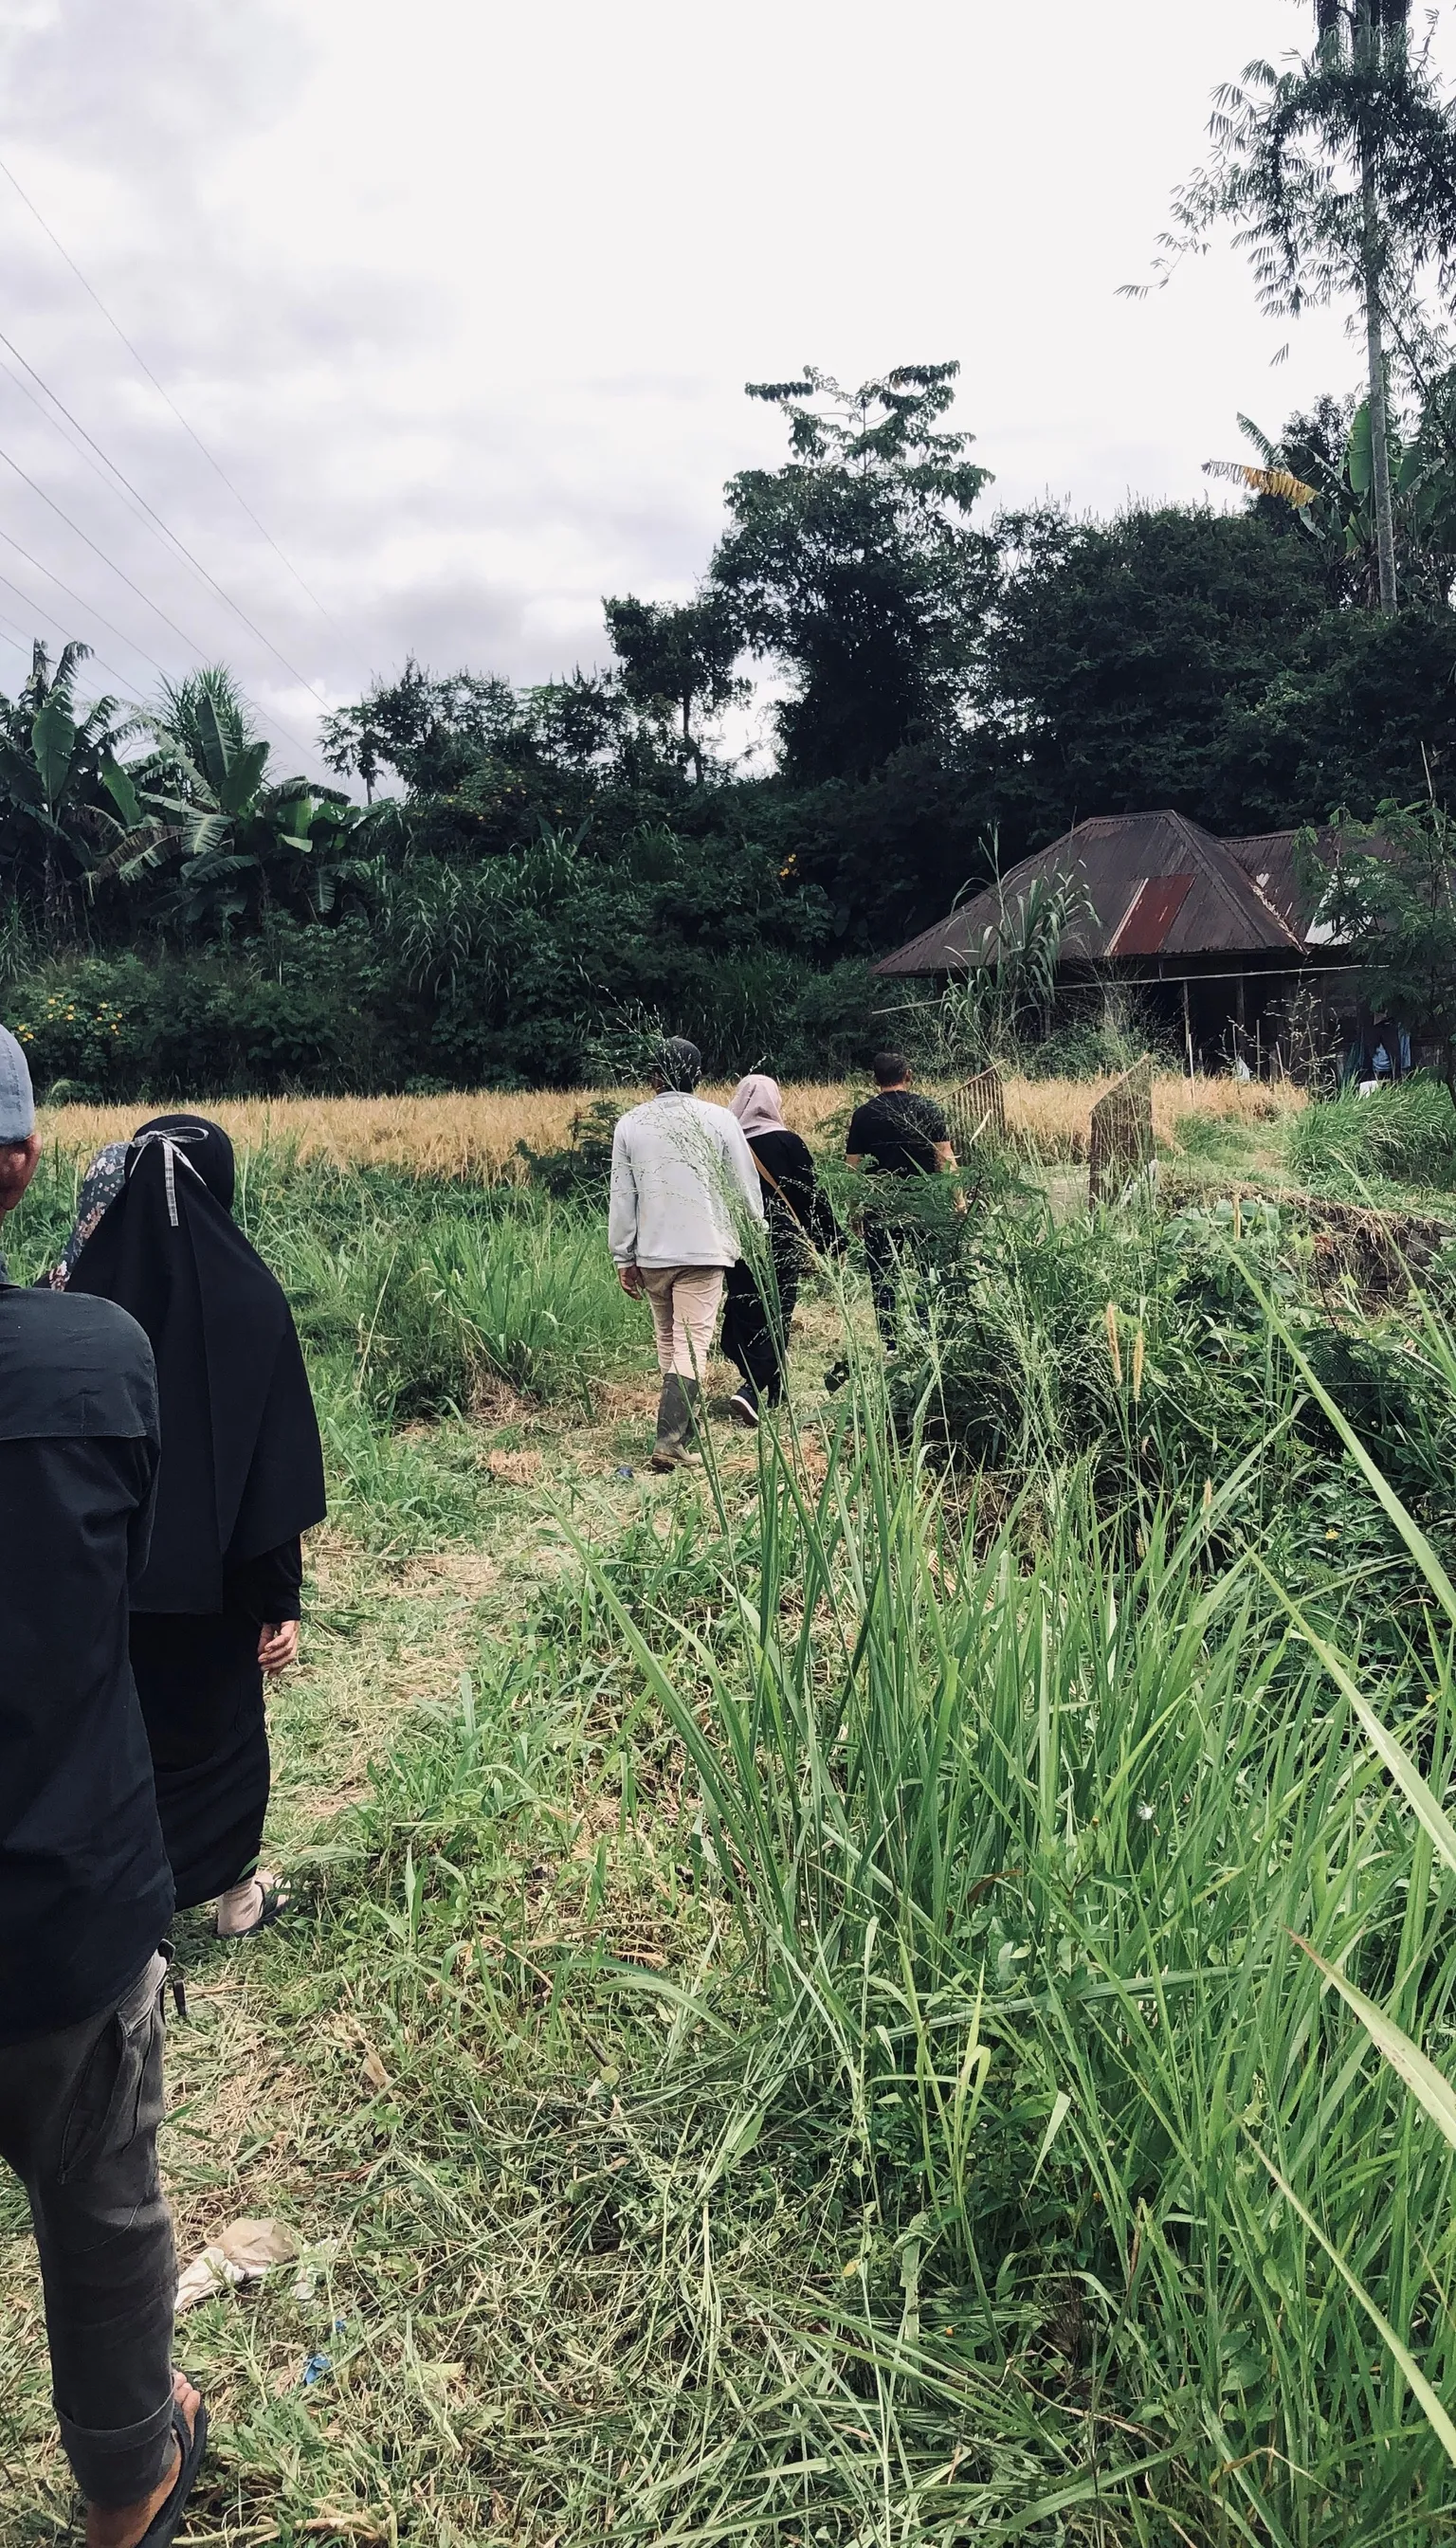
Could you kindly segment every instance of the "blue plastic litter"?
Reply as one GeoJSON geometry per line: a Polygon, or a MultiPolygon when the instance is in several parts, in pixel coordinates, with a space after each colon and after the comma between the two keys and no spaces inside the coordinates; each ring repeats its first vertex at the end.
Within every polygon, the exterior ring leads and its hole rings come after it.
{"type": "Polygon", "coordinates": [[[617,1467],[614,1473],[617,1480],[622,1481],[631,1481],[634,1476],[634,1470],[629,1466],[622,1465],[617,1467]]]}
{"type": "Polygon", "coordinates": [[[303,2376],[303,2386],[310,2387],[316,2385],[318,2380],[331,2369],[331,2357],[321,2352],[311,2356],[305,2366],[303,2376]]]}

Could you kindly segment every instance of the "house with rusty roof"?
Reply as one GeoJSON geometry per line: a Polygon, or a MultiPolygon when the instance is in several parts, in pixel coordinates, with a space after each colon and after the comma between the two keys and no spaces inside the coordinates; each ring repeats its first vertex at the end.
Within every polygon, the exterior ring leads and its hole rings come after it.
{"type": "Polygon", "coordinates": [[[1058,985],[1116,980],[1138,987],[1196,1056],[1213,1062],[1273,1042],[1296,990],[1318,984],[1335,1007],[1353,1005],[1353,966],[1317,918],[1320,886],[1296,854],[1297,835],[1291,831],[1223,842],[1181,814],[1167,811],[1087,819],[877,963],[873,972],[883,980],[948,976],[996,959],[1004,931],[1013,928],[1032,881],[1070,877],[1083,885],[1089,912],[1065,930],[1058,966],[1058,985]]]}

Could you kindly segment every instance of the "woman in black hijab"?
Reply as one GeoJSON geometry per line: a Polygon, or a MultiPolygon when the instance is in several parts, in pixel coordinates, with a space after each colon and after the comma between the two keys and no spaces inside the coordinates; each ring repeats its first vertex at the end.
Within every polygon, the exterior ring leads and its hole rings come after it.
{"type": "Polygon", "coordinates": [[[181,1909],[217,1898],[219,1935],[242,1936],[275,1918],[284,1897],[256,1867],[271,1779],[262,1682],[297,1657],[302,1531],[324,1517],[325,1502],[318,1429],[293,1319],[280,1286],[232,1221],[233,1148],[220,1126],[193,1115],[167,1115],[142,1126],[126,1148],[103,1151],[82,1191],[76,1228],[51,1283],[116,1301],[145,1328],[156,1362],[162,1442],[149,1560],[132,1598],[131,1656],[151,1749],[161,1825],[181,1909]]]}

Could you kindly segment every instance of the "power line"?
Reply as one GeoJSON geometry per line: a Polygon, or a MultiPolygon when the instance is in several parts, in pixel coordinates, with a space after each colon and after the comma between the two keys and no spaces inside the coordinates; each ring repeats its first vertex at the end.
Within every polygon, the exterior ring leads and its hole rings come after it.
{"type": "MultiPolygon", "coordinates": [[[[64,642],[69,642],[70,632],[54,613],[7,577],[0,573],[0,585],[16,595],[27,608],[50,623],[64,642]]],[[[91,660],[113,674],[118,681],[125,682],[126,677],[93,649],[89,651],[91,660]]],[[[121,694],[126,704],[139,709],[141,703],[128,690],[124,689],[121,694]]],[[[49,573],[46,569],[41,568],[42,573],[49,573]]],[[[22,549],[19,554],[27,555],[22,549]]],[[[30,641],[34,647],[34,638],[30,641]]]]}
{"type": "Polygon", "coordinates": [[[22,186],[6,162],[0,158],[0,170],[129,352],[228,492],[320,614],[332,625],[338,625],[242,496],[202,439],[22,186]]]}
{"type": "MultiPolygon", "coordinates": [[[[22,480],[103,563],[115,575],[186,644],[204,665],[209,661],[208,653],[185,631],[91,538],[20,465],[9,452],[0,447],[0,457],[22,480]]],[[[267,719],[296,749],[318,758],[315,748],[298,737],[275,715],[267,719]]],[[[162,676],[164,680],[168,678],[165,667],[134,640],[127,637],[111,623],[104,620],[102,624],[112,626],[115,634],[123,637],[123,642],[133,646],[135,651],[142,653],[162,676]]],[[[48,569],[42,567],[42,572],[50,573],[48,569]]],[[[51,578],[59,585],[59,578],[51,578]]],[[[81,597],[72,595],[78,602],[81,597]]],[[[30,560],[34,565],[41,562],[30,560]]]]}
{"type": "MultiPolygon", "coordinates": [[[[0,330],[0,340],[97,457],[87,462],[98,476],[102,476],[98,460],[133,500],[154,535],[165,538],[185,561],[301,685],[311,691],[326,709],[327,695],[290,661],[171,527],[9,337],[0,330]]],[[[7,364],[1,367],[52,427],[56,421],[7,364]]]]}
{"type": "Polygon", "coordinates": [[[25,636],[18,624],[0,614],[0,635],[23,655],[31,657],[33,641],[25,636]]]}
{"type": "MultiPolygon", "coordinates": [[[[167,676],[165,667],[142,646],[118,627],[70,588],[51,570],[29,552],[8,532],[0,528],[0,537],[31,565],[44,575],[80,609],[120,639],[123,644],[141,657],[165,680],[167,676]]],[[[63,624],[57,620],[52,612],[46,611],[43,615],[49,617],[53,625],[63,630],[63,624]]]]}
{"type": "MultiPolygon", "coordinates": [[[[97,608],[64,583],[52,570],[26,550],[11,533],[0,528],[0,537],[30,564],[54,584],[57,589],[76,604],[78,608],[107,629],[127,647],[143,658],[165,681],[170,678],[164,665],[143,646],[108,619],[97,608]]],[[[264,722],[272,725],[276,733],[283,736],[288,742],[307,756],[321,759],[315,748],[306,744],[270,712],[259,710],[264,722]]],[[[42,609],[42,615],[49,619],[52,625],[61,631],[63,636],[70,634],[52,612],[46,610],[39,603],[32,606],[42,609]]],[[[94,659],[114,673],[120,681],[126,678],[97,654],[94,659]]],[[[192,640],[185,638],[185,633],[178,630],[178,635],[184,635],[184,640],[205,663],[206,658],[192,640]]],[[[110,564],[101,550],[96,549],[96,553],[103,558],[104,563],[110,564]]],[[[139,702],[129,697],[129,703],[139,707],[139,702]]],[[[0,450],[0,458],[8,459],[9,455],[0,450]]],[[[87,544],[95,549],[96,544],[88,540],[87,544]]],[[[31,486],[35,483],[27,478],[26,483],[31,486]]],[[[123,576],[123,581],[130,583],[130,579],[123,576]]],[[[134,586],[132,590],[139,592],[139,588],[134,586]]],[[[62,520],[68,520],[67,516],[61,514],[62,520]]],[[[11,586],[12,590],[20,591],[17,587],[11,586]]],[[[26,473],[18,472],[24,478],[26,473]]],[[[81,532],[83,539],[88,536],[81,532]]],[[[9,465],[17,467],[13,461],[9,465]]],[[[168,625],[176,625],[168,620],[168,625]]],[[[45,492],[37,489],[38,494],[45,492]]],[[[28,598],[23,593],[21,598],[28,598]]],[[[113,569],[118,573],[122,571],[113,569]]]]}
{"type": "Polygon", "coordinates": [[[21,466],[1,445],[0,457],[15,473],[101,561],[114,574],[206,664],[207,652],[121,568],[107,554],[21,466]]]}

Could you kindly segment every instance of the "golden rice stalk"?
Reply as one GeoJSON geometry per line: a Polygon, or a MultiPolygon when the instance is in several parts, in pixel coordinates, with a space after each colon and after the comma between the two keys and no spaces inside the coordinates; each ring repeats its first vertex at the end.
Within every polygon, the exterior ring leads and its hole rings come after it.
{"type": "MultiPolygon", "coordinates": [[[[396,1166],[421,1176],[523,1183],[528,1172],[516,1144],[547,1152],[571,1141],[573,1127],[600,1099],[625,1108],[646,1091],[580,1089],[363,1098],[278,1098],[204,1102],[202,1111],[221,1122],[241,1150],[273,1144],[337,1166],[396,1166]]],[[[1029,1080],[1011,1076],[1004,1082],[1008,1133],[1014,1151],[1033,1162],[1061,1166],[1086,1161],[1091,1109],[1115,1081],[1029,1080]]],[[[1176,1150],[1180,1124],[1191,1115],[1228,1120],[1252,1131],[1305,1107],[1306,1094],[1292,1083],[1240,1082],[1230,1076],[1194,1079],[1173,1071],[1156,1074],[1152,1091],[1154,1131],[1159,1140],[1176,1150]]],[[[841,1152],[848,1112],[866,1093],[864,1085],[785,1082],[782,1091],[786,1122],[828,1159],[841,1152]]],[[[105,1141],[128,1138],[149,1111],[139,1100],[130,1106],[61,1106],[43,1110],[42,1131],[64,1154],[86,1158],[105,1141]]],[[[725,1104],[732,1085],[704,1087],[702,1094],[725,1104]]]]}

